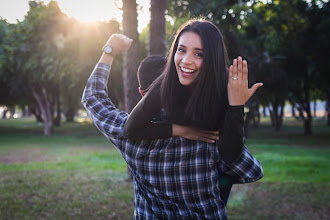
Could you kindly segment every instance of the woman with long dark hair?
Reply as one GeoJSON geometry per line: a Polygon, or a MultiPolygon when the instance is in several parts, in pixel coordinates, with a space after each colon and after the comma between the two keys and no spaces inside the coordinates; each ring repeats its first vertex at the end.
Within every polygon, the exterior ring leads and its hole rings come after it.
{"type": "Polygon", "coordinates": [[[221,32],[213,23],[203,20],[189,20],[179,29],[171,47],[167,63],[162,75],[153,83],[149,92],[132,111],[125,125],[125,135],[130,138],[151,139],[165,138],[173,136],[180,136],[190,139],[211,142],[220,139],[218,145],[221,158],[227,162],[233,162],[240,154],[244,145],[243,136],[243,112],[245,103],[263,83],[257,83],[250,89],[248,88],[247,69],[247,62],[240,57],[234,60],[228,71],[227,64],[227,53],[221,32]],[[173,123],[155,123],[151,120],[163,108],[173,123]]]}

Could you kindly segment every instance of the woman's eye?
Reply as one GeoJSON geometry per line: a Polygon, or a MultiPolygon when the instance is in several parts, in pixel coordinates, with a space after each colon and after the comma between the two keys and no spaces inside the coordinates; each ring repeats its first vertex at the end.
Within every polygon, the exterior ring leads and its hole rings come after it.
{"type": "Polygon", "coordinates": [[[186,51],[182,48],[178,48],[178,51],[180,52],[184,52],[186,51]]]}
{"type": "Polygon", "coordinates": [[[199,57],[203,57],[203,53],[195,53],[195,55],[199,57]]]}

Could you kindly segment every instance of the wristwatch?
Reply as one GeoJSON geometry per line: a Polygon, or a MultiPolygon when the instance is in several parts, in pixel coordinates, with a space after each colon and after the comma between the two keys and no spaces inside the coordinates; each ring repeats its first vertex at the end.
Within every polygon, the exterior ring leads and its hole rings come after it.
{"type": "Polygon", "coordinates": [[[113,49],[110,45],[105,45],[102,49],[104,53],[111,55],[112,55],[113,49]]]}

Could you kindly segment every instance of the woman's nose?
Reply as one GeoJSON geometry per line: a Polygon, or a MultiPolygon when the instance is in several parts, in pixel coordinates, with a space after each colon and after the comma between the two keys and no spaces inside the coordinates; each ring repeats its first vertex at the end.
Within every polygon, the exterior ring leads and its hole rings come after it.
{"type": "Polygon", "coordinates": [[[182,62],[188,64],[192,63],[192,59],[190,54],[187,54],[183,57],[182,62]]]}

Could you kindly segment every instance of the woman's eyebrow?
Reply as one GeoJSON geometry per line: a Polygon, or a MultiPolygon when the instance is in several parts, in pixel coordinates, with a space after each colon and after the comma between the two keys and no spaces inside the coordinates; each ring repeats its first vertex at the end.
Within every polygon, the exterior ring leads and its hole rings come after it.
{"type": "MultiPolygon", "coordinates": [[[[185,45],[181,44],[179,44],[178,47],[182,47],[187,48],[185,45]]],[[[203,49],[201,48],[194,48],[194,50],[198,50],[203,51],[203,49]]]]}

